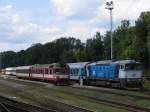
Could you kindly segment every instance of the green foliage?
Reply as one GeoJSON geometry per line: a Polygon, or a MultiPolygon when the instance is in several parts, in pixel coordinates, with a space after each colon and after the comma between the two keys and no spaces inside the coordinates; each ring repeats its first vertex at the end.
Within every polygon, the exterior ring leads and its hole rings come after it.
{"type": "Polygon", "coordinates": [[[136,59],[140,60],[144,65],[145,67],[148,66],[149,60],[148,46],[147,46],[149,42],[148,41],[148,33],[149,35],[148,28],[149,24],[150,26],[149,22],[150,23],[147,18],[148,16],[149,14],[150,16],[150,12],[144,12],[146,13],[142,13],[138,20],[137,19],[135,29],[136,33],[135,46],[136,59]]]}
{"type": "Polygon", "coordinates": [[[117,28],[114,32],[114,43],[115,43],[114,47],[115,53],[114,51],[115,55],[115,59],[134,59],[135,55],[134,54],[135,34],[135,29],[134,27],[130,27],[130,24],[128,20],[124,20],[124,22],[123,20],[121,26],[117,28]]]}
{"type": "Polygon", "coordinates": [[[97,32],[94,38],[90,39],[87,40],[86,45],[86,49],[85,47],[86,51],[87,60],[92,61],[96,61],[104,59],[103,58],[104,53],[103,46],[102,37],[99,32],[97,32]]]}

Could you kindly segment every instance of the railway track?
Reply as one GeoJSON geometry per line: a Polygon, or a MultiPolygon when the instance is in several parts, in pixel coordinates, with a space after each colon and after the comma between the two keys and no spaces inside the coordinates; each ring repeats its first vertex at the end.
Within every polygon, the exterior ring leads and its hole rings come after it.
{"type": "Polygon", "coordinates": [[[57,110],[47,109],[37,106],[31,105],[32,104],[28,104],[21,102],[17,101],[1,96],[0,97],[0,105],[1,109],[5,112],[59,112],[57,110]]]}
{"type": "Polygon", "coordinates": [[[70,92],[66,91],[68,92],[65,91],[53,89],[54,90],[65,94],[72,95],[76,97],[79,97],[84,100],[87,99],[87,100],[101,104],[107,105],[113,107],[127,110],[133,112],[150,112],[150,109],[148,108],[139,107],[137,106],[124,103],[121,103],[116,101],[108,100],[100,98],[93,97],[85,95],[83,95],[76,93],[72,92],[68,91],[70,92]]]}
{"type": "MultiPolygon", "coordinates": [[[[8,98],[1,96],[0,97],[0,112],[95,112],[87,109],[86,109],[75,106],[69,105],[61,102],[55,101],[50,101],[52,102],[57,106],[55,107],[51,106],[53,107],[51,107],[52,109],[42,108],[44,107],[35,106],[28,104],[12,100],[8,98]],[[57,107],[58,105],[62,108],[61,109],[57,107]]],[[[44,105],[47,106],[49,105],[44,105]]],[[[47,101],[46,103],[48,103],[47,101]]],[[[50,106],[48,107],[50,108],[50,106]]]]}
{"type": "Polygon", "coordinates": [[[86,90],[90,90],[98,92],[102,92],[105,93],[118,95],[122,96],[126,96],[138,99],[141,99],[150,100],[150,97],[146,96],[134,95],[125,93],[121,93],[109,90],[101,89],[97,88],[93,88],[91,86],[90,88],[86,87],[72,86],[72,88],[80,89],[83,90],[83,89],[86,90]]]}
{"type": "MultiPolygon", "coordinates": [[[[79,89],[83,90],[81,89],[88,90],[92,90],[93,91],[106,93],[118,95],[122,96],[126,96],[135,98],[140,99],[145,99],[148,100],[146,99],[150,100],[150,97],[146,96],[139,95],[135,95],[126,93],[122,93],[113,91],[106,89],[100,88],[89,86],[81,86],[83,87],[79,86],[70,86],[70,87],[78,89],[79,89]]],[[[48,83],[43,82],[39,82],[27,80],[22,80],[14,78],[10,78],[13,80],[17,80],[26,82],[39,84],[39,83],[44,85],[45,83],[45,85],[48,83]]]]}
{"type": "Polygon", "coordinates": [[[26,110],[12,105],[3,103],[0,103],[1,109],[1,111],[0,112],[32,112],[30,111],[26,110]]]}
{"type": "MultiPolygon", "coordinates": [[[[67,91],[58,90],[51,88],[52,89],[56,91],[70,95],[74,95],[75,97],[79,97],[84,100],[87,99],[90,101],[91,101],[102,104],[117,108],[123,109],[134,112],[150,112],[150,109],[146,108],[144,108],[138,107],[134,105],[130,105],[125,103],[121,103],[116,101],[107,100],[98,98],[85,95],[81,95],[81,94],[74,93],[70,91],[69,92],[67,91]]],[[[77,107],[66,104],[58,101],[56,102],[52,100],[53,101],[49,101],[55,103],[53,104],[58,104],[58,107],[61,107],[62,111],[61,109],[60,112],[93,112],[91,111],[77,107]],[[67,111],[68,110],[70,111],[67,111]]],[[[97,90],[89,88],[74,87],[74,88],[79,89],[83,89],[102,92],[119,95],[124,96],[128,96],[141,99],[147,99],[145,100],[149,99],[149,97],[141,96],[132,95],[128,94],[119,93],[111,91],[105,90],[97,90]]]]}

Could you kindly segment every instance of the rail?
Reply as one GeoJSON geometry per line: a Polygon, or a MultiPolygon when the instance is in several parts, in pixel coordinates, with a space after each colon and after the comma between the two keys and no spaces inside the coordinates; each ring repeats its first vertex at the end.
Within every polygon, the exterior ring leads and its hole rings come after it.
{"type": "Polygon", "coordinates": [[[80,93],[76,93],[69,91],[70,92],[66,91],[53,89],[54,90],[65,94],[72,95],[76,97],[79,97],[84,100],[87,99],[87,100],[102,104],[117,108],[123,109],[133,112],[150,112],[150,109],[149,108],[139,107],[137,106],[124,103],[121,103],[116,101],[110,100],[106,100],[101,98],[97,98],[92,96],[82,95],[80,93]]]}
{"type": "MultiPolygon", "coordinates": [[[[24,103],[13,100],[2,96],[0,96],[0,100],[1,102],[0,104],[2,112],[95,112],[87,109],[81,108],[80,107],[71,105],[56,101],[52,101],[55,105],[59,105],[59,106],[63,107],[63,108],[53,107],[52,105],[52,109],[49,109],[37,106],[36,106],[29,104],[24,103]]],[[[48,107],[50,108],[50,106],[48,107]]]]}
{"type": "Polygon", "coordinates": [[[82,89],[86,90],[90,90],[98,92],[102,92],[105,93],[118,95],[122,96],[126,96],[135,98],[140,99],[150,100],[150,97],[146,96],[135,95],[124,93],[117,92],[109,90],[106,90],[97,88],[93,88],[89,87],[91,88],[86,87],[74,86],[70,86],[73,88],[79,89],[84,90],[82,89]]]}
{"type": "Polygon", "coordinates": [[[2,96],[0,96],[0,105],[2,112],[58,112],[58,111],[50,109],[46,109],[38,106],[33,106],[35,105],[28,104],[21,102],[16,101],[2,96]]]}

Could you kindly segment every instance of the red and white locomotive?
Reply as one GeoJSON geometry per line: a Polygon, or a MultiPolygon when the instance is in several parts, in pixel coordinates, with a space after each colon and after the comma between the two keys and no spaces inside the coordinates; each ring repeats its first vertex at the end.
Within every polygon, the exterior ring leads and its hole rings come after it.
{"type": "Polygon", "coordinates": [[[56,84],[63,84],[68,83],[69,78],[69,74],[67,69],[65,68],[67,67],[59,67],[61,66],[57,63],[52,63],[54,64],[37,65],[27,66],[16,67],[16,77],[22,78],[26,78],[31,80],[35,79],[33,80],[39,80],[52,82],[56,84]]]}

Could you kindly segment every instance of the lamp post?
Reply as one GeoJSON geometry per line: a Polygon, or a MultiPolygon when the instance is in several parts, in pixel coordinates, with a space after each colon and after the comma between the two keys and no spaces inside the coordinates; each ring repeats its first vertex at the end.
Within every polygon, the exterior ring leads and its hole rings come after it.
{"type": "Polygon", "coordinates": [[[112,13],[113,8],[114,9],[113,5],[113,1],[109,1],[111,2],[107,2],[106,5],[106,10],[107,8],[110,12],[110,33],[111,47],[111,59],[112,61],[114,57],[113,56],[113,36],[112,32],[113,28],[113,22],[112,18],[113,20],[112,13]]]}
{"type": "Polygon", "coordinates": [[[0,53],[0,69],[2,69],[2,53],[0,53]]]}

